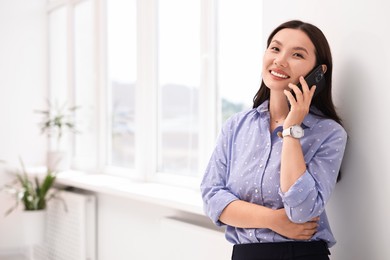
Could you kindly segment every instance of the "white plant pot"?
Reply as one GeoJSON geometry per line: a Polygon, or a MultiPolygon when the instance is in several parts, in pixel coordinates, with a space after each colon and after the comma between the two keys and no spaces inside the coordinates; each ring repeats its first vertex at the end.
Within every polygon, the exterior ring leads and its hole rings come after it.
{"type": "Polygon", "coordinates": [[[70,162],[68,154],[68,152],[64,151],[49,151],[47,154],[47,165],[48,169],[57,171],[61,171],[68,170],[70,167],[70,162]]]}
{"type": "Polygon", "coordinates": [[[23,230],[23,235],[24,245],[27,246],[38,245],[43,244],[45,238],[46,226],[46,210],[36,210],[34,211],[23,211],[21,215],[21,226],[23,230]]]}

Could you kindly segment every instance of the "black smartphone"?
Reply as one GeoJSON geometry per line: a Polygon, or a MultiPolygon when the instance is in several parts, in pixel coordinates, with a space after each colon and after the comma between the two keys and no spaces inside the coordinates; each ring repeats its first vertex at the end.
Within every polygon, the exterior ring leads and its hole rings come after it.
{"type": "MultiPolygon", "coordinates": [[[[321,89],[325,87],[326,83],[325,85],[324,73],[325,75],[324,65],[322,65],[320,64],[312,70],[309,74],[305,76],[305,80],[307,83],[309,87],[309,89],[314,85],[316,85],[316,90],[313,97],[318,93],[319,93],[321,89]]],[[[300,83],[297,84],[297,85],[300,90],[302,91],[302,87],[300,83]]],[[[293,90],[291,90],[291,91],[295,98],[295,94],[293,90]]]]}

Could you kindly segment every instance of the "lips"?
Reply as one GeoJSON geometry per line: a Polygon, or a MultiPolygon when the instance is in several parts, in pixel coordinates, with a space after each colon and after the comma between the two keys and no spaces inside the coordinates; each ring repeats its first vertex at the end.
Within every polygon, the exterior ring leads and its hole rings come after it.
{"type": "Polygon", "coordinates": [[[270,70],[270,73],[274,76],[281,79],[287,79],[291,77],[289,76],[283,72],[278,70],[279,71],[274,70],[270,70]]]}

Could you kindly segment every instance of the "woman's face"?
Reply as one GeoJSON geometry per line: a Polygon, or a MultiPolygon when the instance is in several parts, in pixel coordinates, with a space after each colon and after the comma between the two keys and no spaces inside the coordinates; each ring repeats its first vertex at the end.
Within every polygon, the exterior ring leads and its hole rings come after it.
{"type": "Polygon", "coordinates": [[[299,77],[307,75],[314,67],[316,63],[315,47],[308,36],[303,31],[296,29],[282,29],[274,35],[263,57],[263,64],[262,75],[265,85],[272,90],[281,91],[288,88],[288,84],[291,83],[297,84],[299,81],[299,77]]]}

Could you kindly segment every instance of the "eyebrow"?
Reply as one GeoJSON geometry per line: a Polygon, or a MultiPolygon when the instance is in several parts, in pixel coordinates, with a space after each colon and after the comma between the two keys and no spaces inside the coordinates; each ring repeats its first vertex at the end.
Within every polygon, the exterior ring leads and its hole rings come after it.
{"type": "MultiPolygon", "coordinates": [[[[306,52],[308,54],[309,54],[306,48],[302,47],[298,47],[300,46],[296,47],[293,47],[293,50],[298,50],[306,52]]],[[[274,42],[278,44],[279,45],[283,46],[283,45],[280,41],[276,40],[272,40],[271,44],[273,42],[274,42]]]]}

